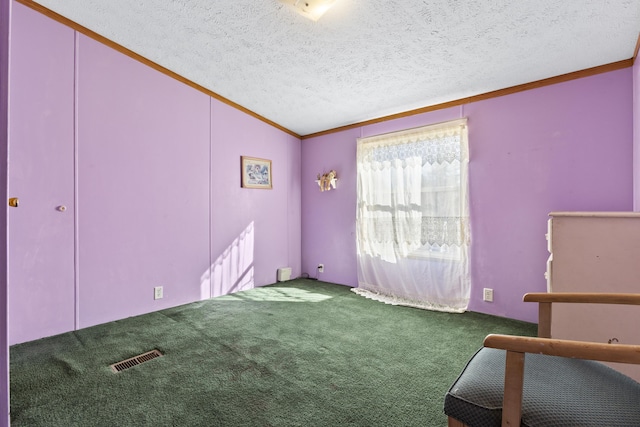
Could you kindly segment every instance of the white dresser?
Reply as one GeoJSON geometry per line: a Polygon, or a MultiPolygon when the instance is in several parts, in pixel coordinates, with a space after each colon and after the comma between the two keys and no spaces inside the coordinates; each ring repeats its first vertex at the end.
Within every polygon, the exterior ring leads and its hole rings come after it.
{"type": "MultiPolygon", "coordinates": [[[[548,292],[603,292],[640,293],[640,213],[628,212],[551,212],[547,236],[550,255],[546,274],[548,292]]],[[[551,338],[557,338],[603,342],[617,342],[623,344],[640,344],[640,306],[578,304],[554,304],[551,325],[551,338]]],[[[620,371],[640,381],[640,365],[608,364],[620,371]]]]}

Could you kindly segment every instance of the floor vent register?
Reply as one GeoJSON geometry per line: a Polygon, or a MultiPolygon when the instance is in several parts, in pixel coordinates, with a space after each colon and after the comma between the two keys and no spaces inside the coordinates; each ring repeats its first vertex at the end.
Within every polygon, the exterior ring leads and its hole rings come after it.
{"type": "Polygon", "coordinates": [[[163,354],[159,351],[154,349],[154,350],[139,355],[114,364],[110,365],[110,367],[114,373],[117,373],[141,364],[150,360],[163,356],[163,354]]]}

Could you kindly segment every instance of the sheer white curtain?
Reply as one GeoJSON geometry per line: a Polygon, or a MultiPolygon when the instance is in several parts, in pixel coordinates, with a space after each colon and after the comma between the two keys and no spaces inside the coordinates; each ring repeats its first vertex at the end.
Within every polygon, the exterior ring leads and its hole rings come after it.
{"type": "Polygon", "coordinates": [[[468,185],[468,146],[466,118],[454,121],[390,134],[358,139],[357,144],[357,235],[358,287],[353,291],[367,297],[390,303],[451,312],[464,312],[468,306],[470,285],[469,254],[470,235],[468,185]]]}

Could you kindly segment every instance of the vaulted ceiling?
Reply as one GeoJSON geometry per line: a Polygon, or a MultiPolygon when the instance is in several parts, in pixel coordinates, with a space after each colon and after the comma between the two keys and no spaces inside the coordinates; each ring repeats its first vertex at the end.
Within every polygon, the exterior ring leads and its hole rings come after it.
{"type": "Polygon", "coordinates": [[[317,23],[305,18],[277,0],[37,0],[38,3],[241,106],[299,135],[306,135],[351,124],[459,99],[631,58],[640,32],[640,0],[339,0],[317,23]]]}

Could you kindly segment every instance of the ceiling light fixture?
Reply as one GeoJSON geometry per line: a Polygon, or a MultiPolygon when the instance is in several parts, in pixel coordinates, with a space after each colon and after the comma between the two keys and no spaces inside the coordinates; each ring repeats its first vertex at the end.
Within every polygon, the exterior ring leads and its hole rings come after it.
{"type": "Polygon", "coordinates": [[[314,21],[316,21],[328,10],[332,7],[337,0],[280,0],[280,2],[287,4],[295,8],[298,13],[314,21]]]}

